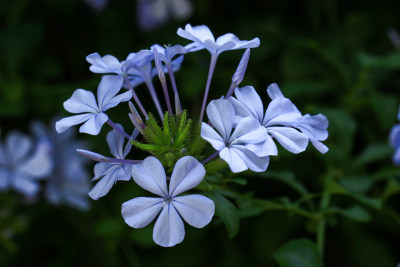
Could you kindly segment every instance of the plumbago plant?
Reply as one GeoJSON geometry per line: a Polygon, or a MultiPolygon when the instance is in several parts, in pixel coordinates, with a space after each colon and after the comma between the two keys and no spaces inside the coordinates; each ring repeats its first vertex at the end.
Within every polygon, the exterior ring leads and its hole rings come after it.
{"type": "MultiPolygon", "coordinates": [[[[296,106],[286,97],[275,82],[267,87],[267,93],[271,101],[266,105],[264,100],[252,86],[239,87],[244,77],[250,55],[250,48],[258,47],[260,43],[258,37],[248,41],[241,40],[230,32],[215,39],[207,25],[193,27],[189,24],[177,30],[178,35],[193,42],[185,46],[180,45],[168,46],[153,45],[150,49],[129,54],[123,62],[110,55],[100,56],[97,52],[87,56],[91,71],[103,75],[99,84],[96,97],[91,91],[78,88],[64,104],[64,108],[75,115],[61,119],[56,124],[56,129],[60,134],[74,125],[81,124],[79,132],[98,135],[105,123],[113,128],[107,135],[107,141],[112,157],[81,149],[76,149],[80,154],[96,162],[93,180],[98,182],[88,194],[94,201],[108,194],[117,181],[133,181],[140,187],[157,196],[153,197],[136,196],[122,204],[121,212],[126,224],[134,228],[145,227],[155,220],[153,239],[159,246],[170,247],[182,242],[185,234],[184,221],[195,228],[201,228],[209,224],[215,214],[225,225],[230,237],[234,237],[239,230],[239,219],[237,207],[253,209],[272,210],[286,210],[319,222],[325,217],[320,211],[312,212],[300,204],[296,206],[284,202],[251,198],[249,194],[243,194],[230,184],[247,184],[244,179],[225,177],[226,172],[238,173],[248,170],[261,174],[267,171],[270,157],[278,155],[277,143],[290,152],[296,154],[303,152],[310,142],[321,154],[329,150],[322,142],[328,138],[328,119],[323,115],[302,114],[296,106]],[[199,118],[189,118],[189,112],[181,104],[174,72],[179,70],[184,55],[205,49],[211,53],[211,61],[199,118]],[[208,102],[208,95],[217,59],[223,51],[246,49],[232,78],[231,84],[225,96],[208,102]],[[105,112],[127,101],[131,112],[129,116],[133,125],[123,126],[112,120],[105,112]],[[135,91],[140,84],[145,84],[155,106],[156,114],[148,113],[135,91]],[[160,79],[166,110],[162,105],[152,80],[156,76],[160,79]],[[130,158],[136,148],[148,152],[149,156],[144,159],[130,158]],[[170,78],[171,92],[167,85],[166,72],[170,78]],[[208,119],[204,120],[205,112],[208,119]]],[[[307,249],[316,247],[308,240],[305,244],[307,249]]]]}

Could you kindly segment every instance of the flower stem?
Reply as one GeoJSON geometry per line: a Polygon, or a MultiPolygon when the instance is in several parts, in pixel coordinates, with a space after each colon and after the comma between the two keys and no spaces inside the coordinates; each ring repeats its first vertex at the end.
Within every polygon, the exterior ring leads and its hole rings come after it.
{"type": "Polygon", "coordinates": [[[201,163],[204,165],[213,159],[218,155],[219,151],[215,151],[214,153],[202,161],[201,163]]]}
{"type": "Polygon", "coordinates": [[[182,113],[182,109],[180,105],[180,101],[179,96],[175,79],[174,74],[171,63],[169,62],[166,63],[166,64],[168,71],[169,75],[173,90],[175,97],[175,105],[177,112],[178,113],[182,113]]]}
{"type": "Polygon", "coordinates": [[[207,101],[207,99],[211,82],[213,74],[218,57],[218,55],[212,55],[210,65],[207,81],[205,91],[200,115],[199,122],[202,122],[203,117],[207,101]]]}
{"type": "MultiPolygon", "coordinates": [[[[326,220],[323,215],[323,217],[319,220],[317,228],[316,239],[317,247],[322,258],[323,258],[324,253],[325,233],[326,224],[326,220]]],[[[330,199],[330,194],[326,192],[324,192],[320,203],[320,214],[324,214],[329,205],[330,199]]],[[[325,187],[330,183],[333,178],[334,177],[330,174],[329,173],[325,181],[325,187]]]]}
{"type": "Polygon", "coordinates": [[[135,102],[145,117],[146,118],[148,118],[148,115],[146,111],[140,101],[134,90],[134,89],[128,77],[126,75],[124,78],[125,85],[126,85],[128,89],[132,91],[132,96],[135,102]]]}
{"type": "Polygon", "coordinates": [[[156,107],[156,108],[161,120],[163,120],[163,114],[161,106],[157,95],[152,81],[150,77],[146,77],[145,80],[145,82],[147,86],[153,101],[156,107]]]}
{"type": "Polygon", "coordinates": [[[129,140],[130,139],[130,135],[125,132],[121,127],[117,125],[110,119],[109,118],[106,122],[115,130],[121,134],[126,138],[129,140]]]}

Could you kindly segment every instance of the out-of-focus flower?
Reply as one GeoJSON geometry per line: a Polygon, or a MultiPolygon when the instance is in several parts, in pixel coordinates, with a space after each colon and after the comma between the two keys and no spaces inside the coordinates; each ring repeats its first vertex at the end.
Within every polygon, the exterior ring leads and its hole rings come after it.
{"type": "MultiPolygon", "coordinates": [[[[110,190],[114,184],[118,181],[126,181],[130,180],[132,171],[133,163],[113,162],[100,162],[95,165],[94,170],[95,176],[91,181],[99,180],[92,190],[89,193],[89,195],[92,199],[97,200],[101,197],[105,196],[110,190]]],[[[123,160],[127,156],[131,149],[132,145],[129,141],[124,145],[125,138],[122,134],[115,130],[111,130],[107,135],[107,142],[110,149],[111,153],[117,159],[123,160]]],[[[131,140],[135,139],[138,134],[136,129],[131,137],[131,140]]],[[[116,126],[122,129],[124,128],[120,125],[116,126]]],[[[99,158],[104,156],[97,154],[99,158]]]]}
{"type": "Polygon", "coordinates": [[[47,177],[44,190],[45,196],[48,202],[55,205],[59,205],[63,203],[82,210],[89,209],[89,204],[87,194],[89,191],[89,177],[85,167],[87,161],[75,152],[77,148],[86,146],[83,142],[75,139],[72,131],[68,130],[60,135],[54,129],[55,120],[53,120],[49,129],[43,124],[35,121],[32,125],[32,130],[38,141],[38,146],[47,147],[50,153],[53,164],[52,170],[47,177]]]}
{"type": "Polygon", "coordinates": [[[89,5],[92,10],[96,12],[100,12],[104,10],[108,3],[108,0],[85,0],[86,4],[89,5]]]}
{"type": "Polygon", "coordinates": [[[18,132],[13,131],[6,136],[4,144],[0,144],[0,190],[7,190],[8,188],[12,188],[28,197],[32,197],[40,191],[39,180],[42,179],[49,174],[52,168],[52,162],[47,147],[41,146],[36,146],[32,139],[26,135],[18,132]]]}
{"type": "Polygon", "coordinates": [[[267,169],[269,161],[268,153],[257,148],[256,144],[263,143],[268,136],[267,131],[260,124],[257,120],[250,116],[241,119],[235,124],[235,111],[231,103],[228,100],[220,99],[211,101],[207,108],[207,115],[215,130],[208,124],[203,122],[201,128],[201,137],[206,140],[218,151],[221,158],[227,162],[231,170],[235,173],[250,169],[256,172],[261,172],[267,169]],[[232,133],[233,127],[235,129],[232,133]]]}
{"type": "MultiPolygon", "coordinates": [[[[395,150],[395,152],[392,158],[393,161],[395,165],[400,165],[400,123],[393,126],[390,132],[389,140],[391,145],[395,150]]],[[[400,120],[400,108],[399,106],[399,111],[397,117],[398,120],[400,120]]]]}
{"type": "Polygon", "coordinates": [[[153,238],[156,243],[164,247],[170,247],[182,242],[185,234],[184,225],[181,217],[190,225],[194,227],[201,228],[207,225],[211,220],[215,211],[215,206],[212,200],[202,195],[196,194],[178,196],[178,195],[195,187],[202,181],[206,172],[202,164],[197,161],[194,157],[186,156],[177,161],[171,176],[168,190],[166,174],[160,161],[154,157],[150,156],[145,159],[142,163],[138,164],[133,168],[132,175],[135,182],[144,189],[161,197],[138,197],[123,203],[121,211],[126,223],[133,228],[142,228],[146,226],[156,218],[159,213],[153,232],[153,238]]]}
{"type": "Polygon", "coordinates": [[[151,30],[156,28],[162,25],[168,21],[171,17],[178,20],[183,20],[187,18],[192,14],[193,8],[192,3],[188,0],[137,0],[137,13],[139,25],[143,30],[151,30]]]}
{"type": "Polygon", "coordinates": [[[83,113],[78,115],[67,117],[56,122],[56,129],[60,134],[72,126],[77,124],[84,123],[80,128],[79,131],[93,135],[97,135],[100,131],[104,123],[108,120],[108,116],[104,112],[110,108],[117,106],[121,102],[128,101],[132,96],[132,92],[128,91],[121,94],[117,95],[121,88],[123,80],[121,76],[105,75],[102,79],[98,87],[97,94],[97,102],[93,93],[89,91],[81,89],[77,89],[73,94],[71,98],[64,102],[64,108],[71,113],[83,113]]]}
{"type": "Polygon", "coordinates": [[[255,38],[249,41],[245,40],[241,40],[236,36],[230,32],[219,37],[215,40],[214,36],[208,27],[204,25],[192,27],[190,24],[187,24],[184,30],[181,28],[178,29],[177,34],[182,37],[194,42],[186,46],[186,49],[191,52],[197,51],[203,49],[207,49],[212,55],[216,56],[225,51],[229,50],[233,50],[258,47],[260,44],[259,38],[255,38]]]}

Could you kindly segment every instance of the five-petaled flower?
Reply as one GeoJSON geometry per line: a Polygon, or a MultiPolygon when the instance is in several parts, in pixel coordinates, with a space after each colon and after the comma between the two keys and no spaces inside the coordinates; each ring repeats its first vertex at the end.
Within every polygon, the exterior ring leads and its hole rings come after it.
{"type": "Polygon", "coordinates": [[[269,159],[267,151],[263,151],[257,147],[257,144],[264,142],[268,135],[264,127],[261,126],[257,120],[250,116],[241,119],[235,123],[235,111],[232,104],[227,100],[222,99],[211,101],[207,108],[207,114],[210,121],[216,130],[206,123],[203,122],[201,128],[201,137],[206,140],[218,151],[221,158],[226,161],[233,172],[239,172],[250,169],[256,172],[261,172],[266,170],[269,163],[269,159]],[[233,127],[235,129],[232,133],[233,127]]]}
{"type": "Polygon", "coordinates": [[[142,228],[146,226],[156,218],[159,213],[153,232],[153,238],[156,243],[164,247],[170,247],[182,242],[185,234],[184,225],[181,217],[190,225],[194,227],[201,228],[207,225],[211,220],[215,211],[215,206],[212,200],[202,195],[196,194],[177,196],[180,194],[197,186],[203,179],[206,172],[202,164],[197,161],[193,156],[185,156],[177,161],[171,176],[168,189],[166,173],[161,163],[157,158],[150,156],[145,159],[142,163],[135,165],[132,172],[132,176],[135,182],[144,189],[161,197],[138,197],[130,200],[122,204],[122,215],[128,225],[134,228],[142,228]]]}
{"type": "Polygon", "coordinates": [[[121,88],[123,80],[121,76],[107,75],[102,77],[102,79],[98,87],[97,94],[97,102],[93,93],[89,91],[81,89],[77,89],[73,94],[71,98],[64,102],[64,108],[71,113],[83,113],[81,114],[72,116],[62,119],[56,123],[56,128],[57,132],[62,133],[70,127],[85,122],[80,128],[79,131],[93,135],[98,135],[103,125],[108,119],[108,117],[105,111],[116,106],[121,102],[128,101],[132,96],[132,92],[128,91],[121,94],[117,95],[121,88]]]}

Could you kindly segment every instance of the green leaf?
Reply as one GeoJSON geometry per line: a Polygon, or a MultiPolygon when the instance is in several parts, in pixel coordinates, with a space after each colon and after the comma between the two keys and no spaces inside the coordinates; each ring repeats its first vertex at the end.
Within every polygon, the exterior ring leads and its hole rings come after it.
{"type": "Polygon", "coordinates": [[[389,129],[396,121],[397,108],[398,108],[396,97],[389,95],[381,93],[383,92],[373,91],[370,96],[369,100],[374,110],[377,117],[382,128],[389,129]]]}
{"type": "Polygon", "coordinates": [[[232,179],[225,179],[225,182],[228,183],[235,183],[241,185],[247,185],[247,180],[242,178],[234,178],[232,179]]]}
{"type": "Polygon", "coordinates": [[[227,230],[229,238],[231,238],[235,237],[239,230],[239,214],[237,209],[232,203],[232,202],[227,199],[218,192],[214,191],[208,194],[205,194],[214,201],[215,205],[215,214],[219,217],[220,217],[224,224],[227,230]]]}
{"type": "Polygon", "coordinates": [[[400,193],[400,184],[397,180],[393,179],[389,179],[387,182],[384,190],[381,197],[382,201],[385,201],[392,196],[396,194],[400,193]]]}
{"type": "Polygon", "coordinates": [[[291,241],[281,247],[275,252],[274,257],[281,267],[323,267],[324,265],[317,249],[316,245],[308,239],[301,239],[297,240],[291,241]]]}
{"type": "Polygon", "coordinates": [[[367,53],[362,53],[362,52],[358,54],[359,61],[360,59],[361,64],[367,67],[384,68],[391,69],[393,70],[400,69],[400,53],[396,52],[383,56],[380,57],[366,54],[367,53]]]}
{"type": "Polygon", "coordinates": [[[337,212],[343,216],[349,219],[360,222],[366,222],[370,221],[371,217],[369,211],[364,208],[360,206],[357,205],[347,209],[338,209],[337,212]]]}
{"type": "Polygon", "coordinates": [[[342,176],[339,181],[342,186],[346,189],[350,191],[360,193],[364,193],[370,189],[373,184],[374,181],[372,177],[366,176],[342,176]]]}
{"type": "Polygon", "coordinates": [[[393,151],[389,144],[385,143],[383,144],[372,144],[370,145],[355,159],[354,164],[357,166],[364,165],[373,162],[388,158],[392,155],[393,151]]]}
{"type": "Polygon", "coordinates": [[[306,195],[308,194],[308,190],[301,183],[295,179],[295,177],[292,172],[286,171],[280,171],[282,172],[274,171],[267,171],[269,172],[257,173],[255,174],[257,175],[264,178],[274,179],[282,182],[286,184],[296,191],[301,195],[306,195]]]}

